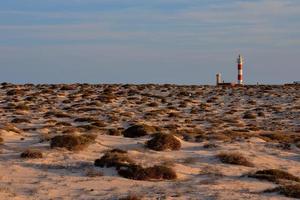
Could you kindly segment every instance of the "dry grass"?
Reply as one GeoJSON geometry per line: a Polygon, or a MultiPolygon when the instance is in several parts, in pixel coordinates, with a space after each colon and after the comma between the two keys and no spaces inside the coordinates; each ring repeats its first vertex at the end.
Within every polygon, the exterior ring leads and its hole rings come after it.
{"type": "Polygon", "coordinates": [[[232,152],[234,153],[228,152],[221,152],[223,153],[219,153],[217,156],[220,160],[222,162],[227,164],[240,165],[249,167],[253,167],[255,165],[249,161],[245,156],[238,152],[232,152]]]}
{"type": "Polygon", "coordinates": [[[131,194],[127,196],[122,198],[119,198],[119,200],[140,200],[144,199],[140,196],[135,194],[131,194]]]}
{"type": "Polygon", "coordinates": [[[213,143],[206,143],[208,144],[204,144],[203,147],[203,148],[208,149],[216,148],[219,146],[217,144],[213,143]]]}
{"type": "Polygon", "coordinates": [[[254,113],[250,112],[245,112],[243,116],[244,119],[256,119],[256,115],[254,113]]]}
{"type": "Polygon", "coordinates": [[[100,159],[96,159],[94,163],[95,166],[102,167],[115,167],[118,169],[122,167],[123,166],[127,166],[133,164],[134,162],[127,154],[127,152],[119,149],[114,149],[110,151],[105,153],[100,159]]]}
{"type": "Polygon", "coordinates": [[[41,151],[37,149],[29,149],[25,150],[25,151],[21,153],[20,157],[23,158],[30,159],[34,159],[43,158],[43,155],[41,151]]]}
{"type": "Polygon", "coordinates": [[[146,142],[146,146],[151,149],[154,150],[158,151],[173,150],[179,150],[181,147],[181,142],[174,136],[170,134],[158,133],[154,135],[152,139],[146,142]]]}
{"type": "Polygon", "coordinates": [[[51,148],[64,148],[69,150],[72,151],[82,150],[83,149],[94,142],[97,136],[92,134],[85,134],[81,135],[64,135],[56,136],[51,139],[50,144],[51,148]]]}
{"type": "Polygon", "coordinates": [[[152,167],[144,168],[138,165],[130,165],[123,168],[122,168],[119,170],[118,171],[119,175],[123,177],[135,180],[173,180],[177,178],[176,172],[171,168],[163,166],[160,166],[156,165],[152,167]]]}
{"type": "Polygon", "coordinates": [[[281,185],[275,188],[266,190],[265,189],[264,193],[270,193],[277,192],[281,194],[287,196],[285,197],[296,198],[300,198],[300,184],[290,183],[284,183],[286,184],[281,184],[281,185]]]}
{"type": "Polygon", "coordinates": [[[95,170],[96,169],[88,169],[85,171],[85,175],[89,177],[100,177],[104,175],[103,172],[95,170]]]}
{"type": "Polygon", "coordinates": [[[300,182],[300,178],[293,175],[287,172],[281,170],[275,169],[268,169],[264,170],[260,170],[252,174],[247,175],[252,178],[260,179],[261,180],[265,180],[277,183],[278,181],[283,179],[284,180],[288,180],[293,181],[300,182]]]}
{"type": "Polygon", "coordinates": [[[142,124],[138,125],[134,125],[128,128],[124,131],[123,132],[124,137],[126,137],[133,138],[140,137],[155,133],[156,132],[156,128],[148,125],[142,124]]]}
{"type": "Polygon", "coordinates": [[[11,120],[11,123],[17,123],[15,124],[20,123],[30,123],[30,120],[25,118],[15,118],[11,120]]]}
{"type": "Polygon", "coordinates": [[[157,165],[150,167],[145,168],[141,166],[136,164],[128,155],[127,152],[119,149],[114,149],[110,151],[105,153],[100,159],[96,159],[94,163],[95,166],[102,167],[116,167],[117,170],[119,175],[125,178],[137,180],[172,180],[177,178],[176,172],[171,168],[166,166],[158,165],[160,166],[157,165]]]}
{"type": "Polygon", "coordinates": [[[300,135],[296,133],[292,133],[274,132],[270,132],[268,133],[263,133],[259,135],[259,137],[267,141],[271,142],[288,143],[295,143],[300,142],[300,135]]]}

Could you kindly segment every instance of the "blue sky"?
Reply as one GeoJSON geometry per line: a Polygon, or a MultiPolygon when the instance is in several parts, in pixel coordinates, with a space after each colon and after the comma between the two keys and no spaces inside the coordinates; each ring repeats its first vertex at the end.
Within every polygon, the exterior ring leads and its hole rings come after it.
{"type": "Polygon", "coordinates": [[[0,81],[19,83],[31,82],[36,83],[82,82],[97,83],[148,83],[213,84],[215,80],[215,74],[221,72],[225,81],[235,81],[237,72],[235,63],[237,55],[241,52],[245,57],[244,78],[246,83],[281,83],[299,80],[300,67],[298,58],[300,54],[300,0],[153,0],[149,1],[133,0],[0,0],[0,81]]]}

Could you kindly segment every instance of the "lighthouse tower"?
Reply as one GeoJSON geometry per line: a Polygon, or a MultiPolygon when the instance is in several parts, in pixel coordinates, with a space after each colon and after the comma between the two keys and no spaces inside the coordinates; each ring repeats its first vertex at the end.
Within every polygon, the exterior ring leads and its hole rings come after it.
{"type": "Polygon", "coordinates": [[[240,55],[239,55],[237,60],[238,66],[238,83],[239,85],[243,85],[243,63],[244,61],[242,56],[240,55]]]}

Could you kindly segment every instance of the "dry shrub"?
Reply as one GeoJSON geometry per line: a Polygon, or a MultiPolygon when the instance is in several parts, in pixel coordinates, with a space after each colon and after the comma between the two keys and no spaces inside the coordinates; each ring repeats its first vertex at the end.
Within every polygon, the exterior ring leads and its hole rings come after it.
{"type": "Polygon", "coordinates": [[[220,160],[222,162],[227,164],[240,165],[249,167],[253,167],[255,165],[252,163],[245,157],[240,153],[236,152],[230,153],[232,152],[221,152],[223,153],[219,153],[217,156],[220,160]]]}
{"type": "Polygon", "coordinates": [[[176,179],[177,177],[176,172],[172,169],[168,167],[164,166],[158,166],[156,165],[151,167],[143,168],[142,166],[135,164],[133,160],[132,159],[128,157],[127,152],[119,149],[114,149],[110,151],[105,153],[100,159],[96,159],[94,163],[95,166],[102,167],[116,167],[117,170],[119,175],[125,178],[127,178],[137,180],[150,180],[154,179],[159,180],[165,179],[169,180],[176,179]]]}
{"type": "Polygon", "coordinates": [[[122,135],[120,130],[115,128],[112,128],[107,130],[107,134],[113,136],[118,136],[122,135]]]}
{"type": "Polygon", "coordinates": [[[203,148],[207,149],[216,148],[218,147],[218,145],[214,143],[206,143],[208,144],[204,144],[203,147],[203,148]]]}
{"type": "Polygon", "coordinates": [[[268,190],[264,192],[279,192],[281,194],[286,196],[287,197],[295,198],[300,199],[300,184],[293,184],[289,183],[291,184],[283,184],[278,187],[277,187],[274,189],[268,190]]]}
{"type": "Polygon", "coordinates": [[[8,91],[7,90],[6,95],[11,96],[15,95],[19,95],[19,96],[23,95],[24,91],[17,89],[13,89],[8,91]]]}
{"type": "Polygon", "coordinates": [[[163,166],[156,165],[151,167],[145,168],[142,167],[134,164],[135,165],[131,165],[124,167],[119,170],[118,171],[119,175],[126,178],[136,180],[173,180],[177,178],[177,175],[175,171],[171,168],[163,166]]]}
{"type": "Polygon", "coordinates": [[[172,112],[168,114],[168,117],[173,118],[179,118],[180,116],[180,114],[175,112],[172,112]]]}
{"type": "Polygon", "coordinates": [[[155,127],[143,124],[139,125],[134,125],[128,128],[124,131],[123,132],[124,137],[134,138],[139,137],[145,136],[156,132],[157,129],[155,127]]]}
{"type": "Polygon", "coordinates": [[[152,103],[148,103],[147,106],[152,107],[156,107],[160,105],[156,102],[150,102],[152,103]]]}
{"type": "Polygon", "coordinates": [[[84,134],[82,135],[62,135],[56,136],[51,139],[50,144],[51,148],[65,148],[71,151],[81,150],[83,149],[94,142],[97,136],[92,134],[84,134]]]}
{"type": "Polygon", "coordinates": [[[187,157],[183,159],[182,162],[182,163],[187,164],[194,164],[198,162],[199,160],[199,158],[197,157],[187,157]]]}
{"type": "Polygon", "coordinates": [[[95,170],[96,169],[88,169],[85,171],[85,175],[89,177],[99,177],[104,175],[103,172],[95,170]]]}
{"type": "Polygon", "coordinates": [[[100,159],[96,159],[94,163],[95,166],[102,167],[115,167],[118,169],[123,166],[127,166],[132,164],[135,162],[128,157],[127,152],[119,149],[114,149],[110,151],[105,153],[100,159]]]}
{"type": "Polygon", "coordinates": [[[127,196],[122,198],[119,198],[119,200],[140,200],[144,199],[140,196],[135,194],[131,194],[127,196]]]}
{"type": "Polygon", "coordinates": [[[10,131],[17,133],[20,133],[21,132],[20,129],[17,128],[17,127],[10,123],[5,123],[0,125],[0,129],[4,130],[9,132],[10,131]]]}
{"type": "Polygon", "coordinates": [[[103,121],[97,120],[95,121],[90,125],[92,125],[98,127],[106,127],[106,125],[103,121]]]}
{"type": "Polygon", "coordinates": [[[224,134],[220,133],[211,132],[211,133],[207,134],[209,133],[202,133],[198,134],[195,138],[197,143],[198,142],[202,142],[206,140],[214,140],[219,141],[228,142],[232,141],[231,137],[228,136],[224,134]]]}
{"type": "Polygon", "coordinates": [[[82,118],[77,118],[73,121],[76,122],[90,122],[88,123],[93,122],[96,120],[94,118],[88,117],[80,117],[82,118]]]}
{"type": "Polygon", "coordinates": [[[57,126],[72,126],[72,124],[68,122],[65,122],[62,121],[58,122],[54,125],[57,126]]]}
{"type": "Polygon", "coordinates": [[[256,115],[254,113],[247,111],[249,112],[245,112],[243,116],[243,119],[256,119],[256,115]]]}
{"type": "Polygon", "coordinates": [[[262,112],[259,112],[257,113],[259,117],[265,117],[265,113],[261,111],[262,112]]]}
{"type": "Polygon", "coordinates": [[[282,143],[296,143],[300,141],[300,135],[298,134],[287,133],[277,132],[272,132],[270,133],[263,133],[259,135],[259,137],[267,141],[277,142],[282,143]]]}
{"type": "Polygon", "coordinates": [[[59,111],[58,112],[54,111],[50,111],[44,114],[44,118],[49,118],[47,117],[53,116],[59,118],[70,118],[71,116],[69,114],[59,111]]]}
{"type": "Polygon", "coordinates": [[[22,104],[20,104],[16,106],[15,109],[20,110],[29,110],[30,109],[28,105],[22,104]]]}
{"type": "Polygon", "coordinates": [[[161,133],[158,133],[154,135],[152,139],[146,142],[146,146],[151,149],[154,150],[158,151],[173,150],[179,150],[181,147],[181,143],[174,135],[161,133]]]}
{"type": "Polygon", "coordinates": [[[81,131],[97,131],[101,130],[100,127],[95,126],[90,124],[85,124],[87,125],[80,125],[76,127],[83,130],[81,131]]]}
{"type": "Polygon", "coordinates": [[[11,120],[11,123],[30,123],[30,120],[29,119],[21,118],[15,118],[11,120]]]}
{"type": "Polygon", "coordinates": [[[201,111],[197,108],[191,108],[190,113],[191,114],[199,114],[200,112],[201,111]]]}
{"type": "Polygon", "coordinates": [[[265,180],[277,183],[280,179],[293,181],[300,182],[300,178],[293,175],[287,172],[281,170],[275,169],[268,169],[264,170],[260,170],[252,174],[247,175],[252,178],[260,179],[261,180],[265,180]]]}
{"type": "Polygon", "coordinates": [[[34,159],[43,158],[43,155],[41,151],[36,149],[29,149],[25,150],[25,151],[21,153],[20,157],[22,158],[26,158],[30,159],[28,158],[34,159]]]}

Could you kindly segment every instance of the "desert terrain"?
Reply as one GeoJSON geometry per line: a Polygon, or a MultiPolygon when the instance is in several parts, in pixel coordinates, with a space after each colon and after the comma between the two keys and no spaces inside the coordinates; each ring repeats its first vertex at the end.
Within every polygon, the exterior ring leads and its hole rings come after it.
{"type": "Polygon", "coordinates": [[[151,84],[141,85],[101,84],[97,85],[85,84],[34,84],[17,85],[2,82],[0,89],[0,199],[30,200],[35,199],[102,199],[106,200],[171,199],[182,200],[213,199],[287,199],[300,198],[300,85],[266,85],[235,87],[160,85],[151,84]]]}

